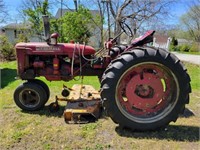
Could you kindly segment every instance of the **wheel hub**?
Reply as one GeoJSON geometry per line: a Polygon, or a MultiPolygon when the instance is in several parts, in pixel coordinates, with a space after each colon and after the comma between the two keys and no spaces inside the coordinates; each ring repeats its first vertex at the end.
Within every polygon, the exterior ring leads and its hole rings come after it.
{"type": "Polygon", "coordinates": [[[20,93],[19,97],[20,95],[20,100],[21,102],[24,106],[32,108],[32,107],[36,106],[39,102],[39,97],[37,93],[33,90],[29,89],[25,90],[24,90],[20,93]]]}
{"type": "Polygon", "coordinates": [[[136,85],[136,89],[134,93],[138,96],[142,98],[152,98],[154,93],[154,92],[153,88],[148,85],[144,84],[145,85],[139,84],[141,85],[136,85]]]}
{"type": "Polygon", "coordinates": [[[142,78],[141,75],[138,74],[131,78],[131,79],[128,83],[126,89],[126,95],[129,102],[134,108],[141,109],[147,109],[155,107],[159,102],[163,96],[163,86],[161,81],[159,77],[154,74],[150,73],[143,73],[143,74],[142,78]]]}

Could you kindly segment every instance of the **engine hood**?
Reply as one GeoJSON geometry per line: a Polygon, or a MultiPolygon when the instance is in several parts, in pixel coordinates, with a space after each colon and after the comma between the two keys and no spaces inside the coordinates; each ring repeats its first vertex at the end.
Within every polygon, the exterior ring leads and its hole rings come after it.
{"type": "Polygon", "coordinates": [[[50,45],[44,42],[31,42],[29,43],[20,43],[16,44],[15,49],[16,47],[16,51],[21,50],[26,50],[27,54],[37,54],[44,55],[48,53],[54,55],[65,55],[72,56],[74,52],[77,54],[81,53],[85,55],[91,55],[95,53],[95,49],[93,47],[81,44],[67,43],[59,43],[56,45],[50,45]]]}

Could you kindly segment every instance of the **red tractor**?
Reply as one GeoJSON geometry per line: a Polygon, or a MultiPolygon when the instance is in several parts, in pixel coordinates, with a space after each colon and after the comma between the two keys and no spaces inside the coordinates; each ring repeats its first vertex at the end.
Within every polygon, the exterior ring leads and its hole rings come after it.
{"type": "MultiPolygon", "coordinates": [[[[154,31],[149,31],[143,36],[135,40],[129,45],[116,45],[116,40],[119,35],[115,38],[105,42],[105,48],[97,51],[92,47],[87,45],[74,43],[57,43],[58,34],[55,33],[50,36],[49,31],[49,26],[48,17],[44,17],[45,31],[46,42],[40,43],[17,43],[16,48],[18,71],[18,77],[26,81],[16,89],[14,93],[14,100],[17,106],[24,110],[31,111],[40,110],[49,99],[50,93],[48,86],[36,77],[43,76],[50,81],[67,81],[71,80],[76,76],[98,76],[101,81],[100,94],[103,107],[114,122],[122,126],[139,130],[153,130],[167,125],[172,121],[176,121],[180,113],[184,112],[185,105],[189,103],[189,93],[191,92],[190,79],[186,69],[177,57],[165,50],[145,45],[153,40],[154,31]]],[[[131,29],[125,22],[121,22],[122,31],[128,35],[132,35],[131,29]]],[[[68,94],[65,90],[63,95],[67,96],[68,94]]]]}

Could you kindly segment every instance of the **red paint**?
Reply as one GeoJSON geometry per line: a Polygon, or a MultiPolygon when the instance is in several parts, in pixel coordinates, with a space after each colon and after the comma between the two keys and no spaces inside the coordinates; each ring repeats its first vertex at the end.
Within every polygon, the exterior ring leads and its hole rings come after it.
{"type": "Polygon", "coordinates": [[[143,79],[141,79],[140,74],[137,75],[131,78],[131,79],[128,83],[126,89],[126,95],[128,99],[131,106],[134,106],[139,109],[151,109],[157,105],[160,100],[163,96],[163,86],[159,77],[158,79],[157,76],[151,73],[143,73],[143,79]]]}
{"type": "Polygon", "coordinates": [[[17,53],[21,50],[26,50],[26,53],[29,55],[67,55],[70,59],[73,55],[74,50],[75,52],[76,53],[74,54],[79,55],[79,50],[80,48],[80,53],[83,53],[85,55],[91,55],[95,53],[96,52],[95,49],[90,46],[86,46],[81,44],[80,45],[71,43],[59,43],[56,45],[49,45],[46,43],[41,43],[37,42],[35,43],[20,43],[16,44],[15,48],[16,48],[17,53]]]}
{"type": "Polygon", "coordinates": [[[118,87],[117,92],[118,93],[117,97],[119,97],[119,101],[123,108],[131,115],[136,116],[140,116],[153,115],[159,111],[163,110],[170,102],[169,103],[168,98],[170,91],[171,84],[172,79],[168,75],[163,73],[163,68],[160,66],[144,64],[134,68],[126,73],[121,80],[118,87]]]}
{"type": "Polygon", "coordinates": [[[57,33],[53,33],[52,35],[51,33],[51,38],[56,38],[56,40],[59,36],[59,34],[57,33]]]}
{"type": "Polygon", "coordinates": [[[43,61],[36,61],[33,63],[33,67],[36,68],[44,68],[45,66],[45,65],[43,61]]]}
{"type": "Polygon", "coordinates": [[[150,30],[148,31],[142,36],[131,41],[131,45],[129,45],[125,51],[127,51],[133,48],[133,47],[140,46],[141,46],[148,43],[153,42],[153,36],[155,32],[154,30],[150,30]]]}

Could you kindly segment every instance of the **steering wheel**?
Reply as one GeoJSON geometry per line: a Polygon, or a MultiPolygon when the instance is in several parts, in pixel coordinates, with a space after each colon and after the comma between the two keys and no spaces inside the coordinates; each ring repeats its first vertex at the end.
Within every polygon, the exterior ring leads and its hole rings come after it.
{"type": "Polygon", "coordinates": [[[119,24],[121,28],[124,32],[124,33],[130,37],[133,37],[133,33],[131,29],[125,22],[125,20],[123,20],[119,22],[119,24]]]}

